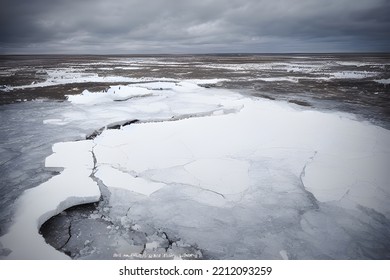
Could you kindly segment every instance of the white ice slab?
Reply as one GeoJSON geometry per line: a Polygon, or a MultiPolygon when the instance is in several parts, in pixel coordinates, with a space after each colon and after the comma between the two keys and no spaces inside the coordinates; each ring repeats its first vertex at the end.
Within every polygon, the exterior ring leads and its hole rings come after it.
{"type": "Polygon", "coordinates": [[[107,91],[99,92],[91,92],[87,90],[84,90],[81,95],[67,95],[68,100],[75,104],[92,105],[109,102],[116,101],[121,101],[129,99],[133,97],[140,97],[144,96],[151,95],[150,91],[144,88],[138,87],[132,87],[126,86],[120,85],[122,86],[111,86],[107,91]]]}
{"type": "Polygon", "coordinates": [[[42,224],[51,217],[72,206],[87,203],[98,201],[100,197],[99,187],[90,177],[93,166],[93,158],[91,152],[93,145],[93,141],[79,141],[81,142],[58,143],[53,148],[54,154],[47,158],[46,163],[46,167],[57,168],[65,168],[61,174],[38,186],[24,192],[17,202],[18,207],[14,219],[14,224],[10,227],[9,232],[0,239],[3,246],[13,251],[7,258],[14,259],[69,259],[66,255],[56,250],[45,242],[43,238],[39,233],[39,229],[42,224]]]}
{"type": "MultiPolygon", "coordinates": [[[[248,174],[249,165],[248,160],[258,160],[267,156],[275,162],[284,162],[284,168],[302,178],[305,188],[313,194],[320,202],[340,200],[349,189],[349,198],[360,204],[385,214],[390,210],[379,199],[390,192],[387,185],[390,180],[384,169],[388,165],[389,151],[385,143],[390,138],[387,130],[353,120],[352,115],[330,114],[312,111],[297,111],[286,105],[265,101],[256,101],[246,98],[238,98],[233,94],[226,92],[224,96],[219,98],[221,104],[243,108],[227,115],[222,109],[208,117],[183,119],[182,121],[136,124],[119,131],[106,131],[96,139],[96,155],[100,163],[117,167],[128,172],[142,173],[152,179],[164,183],[184,184],[226,194],[240,193],[248,189],[251,179],[248,174]],[[375,197],[359,194],[362,188],[356,182],[375,182],[372,191],[375,197]],[[293,150],[305,156],[298,158],[291,157],[293,150]],[[361,197],[371,197],[364,202],[361,197]],[[360,162],[355,160],[360,158],[366,158],[360,162]],[[379,193],[375,188],[384,189],[379,193]]],[[[181,83],[175,86],[188,100],[192,99],[192,90],[198,86],[181,83]]],[[[207,104],[212,96],[202,96],[203,92],[210,94],[207,89],[199,89],[198,95],[207,104]]],[[[182,97],[177,95],[173,103],[182,97]]]]}

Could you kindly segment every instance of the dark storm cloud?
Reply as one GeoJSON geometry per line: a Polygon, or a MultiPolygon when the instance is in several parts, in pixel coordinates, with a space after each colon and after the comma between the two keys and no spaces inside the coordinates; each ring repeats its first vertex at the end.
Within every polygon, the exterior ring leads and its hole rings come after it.
{"type": "Polygon", "coordinates": [[[302,0],[298,1],[286,0],[199,0],[195,1],[175,0],[146,1],[138,0],[34,0],[2,0],[0,15],[0,53],[28,53],[32,52],[53,53],[125,53],[226,52],[282,52],[363,51],[390,51],[390,16],[390,1],[384,0],[302,0]]]}

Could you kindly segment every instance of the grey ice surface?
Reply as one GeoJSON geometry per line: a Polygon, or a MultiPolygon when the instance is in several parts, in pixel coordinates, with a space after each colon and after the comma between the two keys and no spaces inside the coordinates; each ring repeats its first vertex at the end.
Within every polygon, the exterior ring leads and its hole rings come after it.
{"type": "Polygon", "coordinates": [[[59,111],[66,110],[67,104],[60,102],[51,102],[47,101],[43,102],[36,101],[34,102],[28,102],[4,105],[0,107],[0,118],[1,122],[0,129],[0,179],[0,235],[4,234],[8,225],[11,221],[15,201],[20,195],[25,190],[36,186],[52,177],[57,172],[44,169],[44,161],[47,156],[51,154],[51,148],[54,143],[69,140],[76,140],[81,138],[79,130],[73,128],[63,127],[49,127],[43,123],[43,120],[55,116],[59,111]]]}

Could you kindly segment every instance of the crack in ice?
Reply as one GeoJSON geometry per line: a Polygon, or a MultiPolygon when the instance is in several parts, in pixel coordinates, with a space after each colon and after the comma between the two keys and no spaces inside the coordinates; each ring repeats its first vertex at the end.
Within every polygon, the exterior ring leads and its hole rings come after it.
{"type": "Polygon", "coordinates": [[[308,160],[305,164],[299,177],[303,191],[305,192],[315,208],[315,209],[319,209],[318,201],[312,192],[308,191],[303,181],[303,177],[305,176],[306,170],[307,167],[309,163],[311,163],[314,159],[318,152],[319,151],[315,151],[314,153],[308,160]]]}

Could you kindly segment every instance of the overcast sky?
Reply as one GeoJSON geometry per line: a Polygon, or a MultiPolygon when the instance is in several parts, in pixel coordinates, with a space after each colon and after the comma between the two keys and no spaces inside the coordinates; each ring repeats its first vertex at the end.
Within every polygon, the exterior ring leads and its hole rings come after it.
{"type": "Polygon", "coordinates": [[[1,0],[0,19],[0,53],[81,53],[85,54],[184,53],[257,52],[343,52],[390,51],[390,0],[384,0],[154,0],[1,0]]]}

